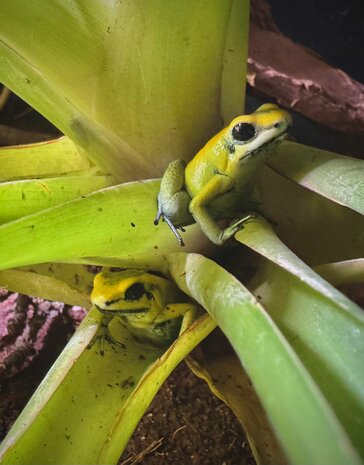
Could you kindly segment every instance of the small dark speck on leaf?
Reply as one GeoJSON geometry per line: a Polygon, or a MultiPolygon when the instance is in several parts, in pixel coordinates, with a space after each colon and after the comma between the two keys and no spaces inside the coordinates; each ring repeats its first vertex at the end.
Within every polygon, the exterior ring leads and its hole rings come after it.
{"type": "Polygon", "coordinates": [[[156,245],[155,244],[154,249],[158,249],[158,246],[156,245]]]}
{"type": "Polygon", "coordinates": [[[97,209],[99,210],[98,211],[102,212],[103,210],[103,208],[101,207],[97,209]]]}
{"type": "Polygon", "coordinates": [[[65,435],[65,437],[68,441],[70,439],[70,435],[65,435]]]}
{"type": "Polygon", "coordinates": [[[132,222],[130,223],[132,227],[133,227],[137,226],[132,222]]]}
{"type": "Polygon", "coordinates": [[[25,200],[26,197],[24,191],[22,191],[22,200],[25,200]]]}
{"type": "Polygon", "coordinates": [[[124,389],[126,389],[134,386],[135,384],[134,378],[131,376],[121,382],[121,387],[124,389]]]}
{"type": "Polygon", "coordinates": [[[141,353],[138,357],[139,360],[144,360],[147,358],[142,354],[141,353]]]}

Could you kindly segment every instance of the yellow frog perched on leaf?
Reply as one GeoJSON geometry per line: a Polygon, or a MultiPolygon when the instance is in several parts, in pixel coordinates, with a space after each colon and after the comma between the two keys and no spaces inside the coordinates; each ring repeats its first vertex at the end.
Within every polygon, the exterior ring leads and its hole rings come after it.
{"type": "Polygon", "coordinates": [[[94,277],[94,285],[91,297],[91,301],[97,309],[111,319],[117,317],[126,326],[135,337],[141,341],[148,341],[158,345],[168,344],[194,320],[197,306],[190,302],[185,302],[186,296],[169,280],[158,273],[129,268],[119,270],[105,269],[94,277]]]}
{"type": "Polygon", "coordinates": [[[184,244],[178,230],[194,222],[198,223],[206,236],[217,245],[221,245],[243,227],[244,222],[255,215],[249,214],[236,220],[224,230],[215,222],[245,210],[256,174],[271,152],[272,148],[286,136],[288,126],[292,123],[289,114],[274,104],[264,104],[251,114],[237,117],[230,124],[211,139],[187,165],[183,160],[176,160],[169,165],[162,179],[158,200],[158,211],[154,223],[158,224],[160,217],[164,219],[182,246],[184,244]]]}

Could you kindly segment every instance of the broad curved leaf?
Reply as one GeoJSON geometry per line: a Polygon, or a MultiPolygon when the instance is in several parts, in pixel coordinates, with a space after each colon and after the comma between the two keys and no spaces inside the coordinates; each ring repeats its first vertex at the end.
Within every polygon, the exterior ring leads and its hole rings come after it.
{"type": "Polygon", "coordinates": [[[198,254],[174,254],[169,259],[171,273],[178,286],[202,305],[212,316],[228,338],[250,378],[275,431],[290,462],[294,464],[328,464],[361,463],[346,434],[329,405],[287,341],[263,308],[243,285],[235,278],[215,263],[198,254]]]}
{"type": "Polygon", "coordinates": [[[275,234],[268,223],[261,219],[256,219],[246,224],[245,228],[236,234],[236,239],[250,247],[270,261],[261,262],[257,274],[249,286],[259,298],[307,368],[334,410],[358,451],[364,456],[364,447],[362,439],[362,425],[364,421],[364,378],[363,361],[360,354],[364,353],[364,313],[359,307],[325,281],[288,249],[275,234]]]}
{"type": "Polygon", "coordinates": [[[268,167],[263,167],[256,182],[256,188],[254,193],[255,209],[261,213],[274,227],[282,241],[306,262],[312,265],[364,257],[364,217],[355,211],[331,201],[319,195],[276,173],[268,167]]]}
{"type": "Polygon", "coordinates": [[[110,174],[119,182],[139,177],[146,178],[160,175],[170,161],[176,158],[189,159],[220,126],[222,117],[234,116],[242,111],[244,100],[249,3],[245,0],[212,0],[207,4],[205,0],[190,0],[175,3],[171,12],[169,0],[105,0],[69,0],[65,6],[64,0],[40,0],[33,2],[14,0],[3,5],[0,20],[0,80],[38,110],[81,147],[106,174],[110,174]]]}
{"type": "Polygon", "coordinates": [[[325,264],[316,266],[314,270],[327,281],[335,286],[340,285],[351,283],[360,283],[364,282],[364,258],[360,258],[362,259],[357,259],[325,264]]]}
{"type": "Polygon", "coordinates": [[[298,183],[306,188],[342,205],[346,206],[364,215],[364,161],[326,151],[292,142],[284,141],[277,149],[277,154],[269,160],[268,164],[275,170],[282,175],[298,183]]]}
{"type": "Polygon", "coordinates": [[[10,291],[17,292],[50,300],[63,302],[70,305],[76,305],[90,309],[91,305],[89,293],[82,292],[78,289],[70,285],[62,280],[32,272],[18,269],[0,270],[0,288],[5,288],[10,291]]]}
{"type": "MultiPolygon", "coordinates": [[[[123,184],[100,190],[58,206],[44,210],[0,226],[0,269],[11,268],[26,265],[53,261],[74,262],[82,258],[92,263],[92,257],[108,257],[117,259],[119,264],[137,267],[157,268],[166,267],[165,255],[180,249],[178,242],[164,222],[157,227],[152,223],[156,213],[156,201],[159,188],[159,180],[123,184]]],[[[184,237],[187,250],[203,250],[211,246],[196,224],[188,227],[184,237]]]]}
{"type": "Polygon", "coordinates": [[[22,180],[0,183],[0,223],[5,223],[41,210],[49,208],[89,193],[110,186],[110,181],[107,177],[91,175],[92,176],[67,176],[54,178],[22,180]]]}
{"type": "Polygon", "coordinates": [[[22,145],[14,147],[0,147],[0,177],[1,181],[23,178],[59,176],[64,174],[77,172],[89,169],[91,165],[89,161],[79,153],[74,143],[68,137],[61,137],[61,138],[49,141],[33,144],[22,145]]]}
{"type": "Polygon", "coordinates": [[[72,465],[76,463],[86,465],[105,464],[116,464],[128,440],[141,417],[163,382],[179,362],[217,325],[206,315],[197,320],[167,349],[159,348],[141,344],[131,337],[123,326],[118,326],[118,336],[122,337],[123,344],[113,344],[99,333],[102,316],[97,310],[93,309],[89,313],[25,408],[0,448],[1,463],[6,465],[26,463],[30,465],[72,465]],[[35,443],[40,445],[34,448],[35,443]]]}

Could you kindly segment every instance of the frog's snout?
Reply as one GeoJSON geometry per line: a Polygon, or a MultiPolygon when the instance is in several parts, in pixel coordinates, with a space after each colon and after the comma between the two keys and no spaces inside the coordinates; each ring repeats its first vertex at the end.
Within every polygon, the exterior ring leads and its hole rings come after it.
{"type": "Polygon", "coordinates": [[[273,125],[273,129],[277,131],[278,135],[284,135],[286,134],[288,129],[292,124],[292,118],[290,114],[284,110],[280,110],[280,114],[276,121],[273,125]]]}

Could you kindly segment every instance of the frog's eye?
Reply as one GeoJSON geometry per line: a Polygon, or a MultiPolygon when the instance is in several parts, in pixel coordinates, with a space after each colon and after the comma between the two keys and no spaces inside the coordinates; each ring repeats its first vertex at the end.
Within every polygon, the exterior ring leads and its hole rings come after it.
{"type": "Polygon", "coordinates": [[[255,136],[256,130],[254,125],[247,123],[238,123],[233,127],[232,131],[232,135],[233,139],[240,142],[244,142],[249,140],[253,138],[255,136]]]}
{"type": "Polygon", "coordinates": [[[125,291],[125,299],[126,301],[130,301],[139,300],[145,293],[146,292],[144,286],[140,283],[136,283],[132,285],[125,291]]]}

